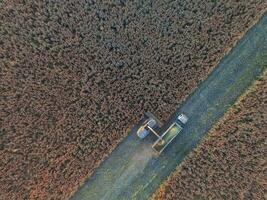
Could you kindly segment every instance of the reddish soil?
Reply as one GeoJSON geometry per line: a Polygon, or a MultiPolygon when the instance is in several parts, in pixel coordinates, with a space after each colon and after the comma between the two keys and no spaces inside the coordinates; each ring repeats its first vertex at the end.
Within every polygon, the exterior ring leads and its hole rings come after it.
{"type": "Polygon", "coordinates": [[[146,110],[150,110],[164,121],[196,87],[199,82],[204,79],[224,55],[266,10],[267,6],[264,0],[230,1],[195,1],[183,0],[171,2],[159,1],[133,1],[117,0],[100,3],[94,0],[85,1],[57,1],[53,3],[46,1],[9,1],[5,0],[0,3],[0,154],[0,199],[66,199],[94,170],[128,132],[146,110]]]}
{"type": "Polygon", "coordinates": [[[267,72],[266,74],[237,104],[233,106],[214,128],[207,135],[202,142],[176,170],[158,190],[154,196],[153,200],[194,199],[231,199],[235,200],[240,199],[254,200],[258,199],[261,200],[266,199],[267,177],[267,163],[266,159],[267,151],[266,141],[267,129],[267,125],[266,121],[267,117],[267,72]]]}

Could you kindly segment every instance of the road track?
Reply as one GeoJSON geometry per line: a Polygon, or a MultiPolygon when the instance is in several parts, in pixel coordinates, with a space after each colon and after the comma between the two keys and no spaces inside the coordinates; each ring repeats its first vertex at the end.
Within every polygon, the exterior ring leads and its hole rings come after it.
{"type": "Polygon", "coordinates": [[[263,72],[267,67],[267,13],[250,29],[231,51],[222,60],[204,82],[200,84],[193,94],[189,96],[185,102],[169,119],[163,128],[167,128],[175,119],[179,113],[184,113],[189,117],[189,121],[185,128],[165,150],[158,158],[150,148],[155,138],[151,136],[145,140],[139,140],[135,133],[139,125],[136,125],[129,134],[100,166],[95,172],[72,197],[73,200],[90,200],[101,199],[105,200],[142,199],[148,199],[156,189],[196,145],[212,126],[215,123],[219,120],[227,110],[236,100],[263,72]]]}

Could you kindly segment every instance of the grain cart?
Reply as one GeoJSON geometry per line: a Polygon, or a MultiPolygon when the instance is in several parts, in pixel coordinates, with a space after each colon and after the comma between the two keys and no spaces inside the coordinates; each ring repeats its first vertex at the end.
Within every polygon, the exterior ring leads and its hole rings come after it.
{"type": "Polygon", "coordinates": [[[144,139],[148,134],[153,133],[157,138],[157,139],[152,146],[152,147],[156,152],[160,154],[172,141],[181,131],[188,120],[188,117],[184,114],[180,114],[177,118],[174,123],[173,123],[168,127],[166,131],[162,132],[154,130],[161,127],[161,123],[150,113],[146,113],[147,118],[140,127],[137,132],[138,137],[142,139],[144,139]]]}

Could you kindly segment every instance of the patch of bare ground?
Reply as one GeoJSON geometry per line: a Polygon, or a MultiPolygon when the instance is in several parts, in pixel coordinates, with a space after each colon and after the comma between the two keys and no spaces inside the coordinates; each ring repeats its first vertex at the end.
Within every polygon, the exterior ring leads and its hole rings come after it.
{"type": "Polygon", "coordinates": [[[224,55],[234,44],[259,18],[266,9],[265,0],[229,1],[161,1],[132,1],[118,0],[102,2],[93,0],[83,1],[9,1],[5,0],[0,2],[0,146],[0,199],[66,199],[93,171],[126,134],[146,110],[152,111],[164,121],[196,87],[199,82],[204,79],[224,55]]]}
{"type": "Polygon", "coordinates": [[[266,198],[267,178],[267,163],[266,159],[267,149],[266,143],[267,127],[266,118],[267,120],[267,72],[264,77],[259,80],[255,84],[226,114],[209,132],[198,147],[185,160],[160,187],[154,195],[153,200],[194,199],[231,199],[235,200],[240,199],[257,199],[261,200],[266,198]]]}

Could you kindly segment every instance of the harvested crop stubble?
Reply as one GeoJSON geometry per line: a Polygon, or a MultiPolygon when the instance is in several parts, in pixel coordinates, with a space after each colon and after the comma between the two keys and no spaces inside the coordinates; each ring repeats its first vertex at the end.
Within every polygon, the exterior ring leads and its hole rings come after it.
{"type": "Polygon", "coordinates": [[[231,199],[235,200],[240,199],[257,199],[261,200],[266,198],[267,178],[266,174],[267,166],[266,158],[267,152],[266,139],[267,131],[267,125],[266,121],[267,117],[267,74],[251,88],[246,95],[241,98],[227,113],[219,122],[216,126],[211,129],[207,136],[202,142],[176,170],[160,188],[158,189],[153,198],[154,200],[193,199],[231,199]]]}
{"type": "Polygon", "coordinates": [[[127,133],[145,111],[150,110],[164,121],[175,109],[196,87],[207,75],[244,32],[260,17],[266,8],[265,0],[229,1],[157,1],[126,1],[122,0],[101,2],[92,0],[86,1],[9,1],[5,0],[0,3],[0,123],[0,199],[65,199],[90,175],[99,164],[127,133]]]}

